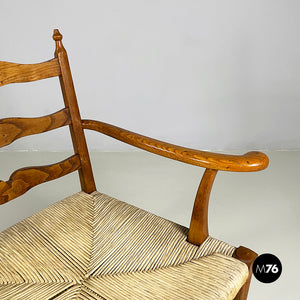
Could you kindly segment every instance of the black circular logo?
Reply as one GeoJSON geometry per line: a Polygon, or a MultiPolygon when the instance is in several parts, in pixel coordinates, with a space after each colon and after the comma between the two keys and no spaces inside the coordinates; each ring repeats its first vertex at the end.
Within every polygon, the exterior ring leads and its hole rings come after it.
{"type": "Polygon", "coordinates": [[[282,270],[282,265],[280,261],[275,255],[271,254],[263,254],[259,256],[258,256],[254,262],[252,267],[255,278],[261,282],[266,283],[271,283],[275,281],[280,277],[282,270]]]}

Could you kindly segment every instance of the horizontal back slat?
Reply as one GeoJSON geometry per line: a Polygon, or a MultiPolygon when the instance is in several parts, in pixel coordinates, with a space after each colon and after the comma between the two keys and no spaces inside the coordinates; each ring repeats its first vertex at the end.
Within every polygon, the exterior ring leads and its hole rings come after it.
{"type": "Polygon", "coordinates": [[[0,86],[2,86],[10,83],[27,82],[53,77],[61,75],[61,71],[59,63],[57,58],[52,59],[52,60],[40,63],[34,64],[20,64],[0,61],[0,86]]]}
{"type": "Polygon", "coordinates": [[[58,128],[70,124],[71,120],[68,107],[55,113],[46,116],[35,118],[12,118],[0,119],[0,148],[9,144],[19,138],[26,136],[44,132],[58,128]]]}
{"type": "Polygon", "coordinates": [[[8,181],[0,181],[0,204],[5,203],[23,194],[33,187],[39,184],[56,179],[74,171],[80,169],[80,160],[78,155],[74,155],[64,160],[55,164],[45,166],[29,167],[20,169],[14,172],[10,177],[8,181]]]}

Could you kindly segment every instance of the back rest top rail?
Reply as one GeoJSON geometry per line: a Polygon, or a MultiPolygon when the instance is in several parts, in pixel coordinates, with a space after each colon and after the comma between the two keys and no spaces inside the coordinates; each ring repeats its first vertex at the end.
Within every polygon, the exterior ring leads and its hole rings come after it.
{"type": "Polygon", "coordinates": [[[0,87],[7,84],[14,83],[28,82],[35,81],[52,77],[59,76],[61,75],[61,71],[59,63],[57,58],[40,63],[34,64],[20,64],[8,62],[0,61],[0,87]]]}

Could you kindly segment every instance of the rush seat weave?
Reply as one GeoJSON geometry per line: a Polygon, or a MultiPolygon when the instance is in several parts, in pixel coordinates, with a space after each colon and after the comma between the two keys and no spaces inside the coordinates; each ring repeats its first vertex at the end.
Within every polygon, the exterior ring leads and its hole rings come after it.
{"type": "Polygon", "coordinates": [[[222,299],[233,299],[248,277],[248,268],[243,262],[231,257],[236,248],[209,236],[200,247],[187,242],[188,229],[172,222],[98,192],[90,194],[80,192],[52,205],[0,233],[0,299],[125,299],[199,299],[203,300],[222,299]]]}

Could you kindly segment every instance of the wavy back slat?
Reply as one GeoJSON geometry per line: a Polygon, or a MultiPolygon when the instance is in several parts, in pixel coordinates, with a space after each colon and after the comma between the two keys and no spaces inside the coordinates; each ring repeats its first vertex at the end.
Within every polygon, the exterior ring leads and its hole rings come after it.
{"type": "Polygon", "coordinates": [[[74,155],[64,160],[55,164],[43,166],[31,167],[23,168],[16,171],[11,175],[8,181],[0,181],[0,204],[5,203],[23,194],[35,186],[42,183],[53,180],[68,174],[79,169],[80,169],[80,160],[78,155],[74,155]]]}
{"type": "Polygon", "coordinates": [[[40,133],[52,130],[70,124],[71,122],[70,116],[68,107],[55,113],[46,116],[35,118],[12,118],[0,119],[0,148],[7,145],[20,138],[26,136],[40,133]]]}
{"type": "Polygon", "coordinates": [[[59,63],[57,58],[44,62],[35,64],[20,64],[0,61],[0,87],[7,84],[14,83],[29,82],[43,79],[57,76],[61,75],[61,71],[59,63]]]}

